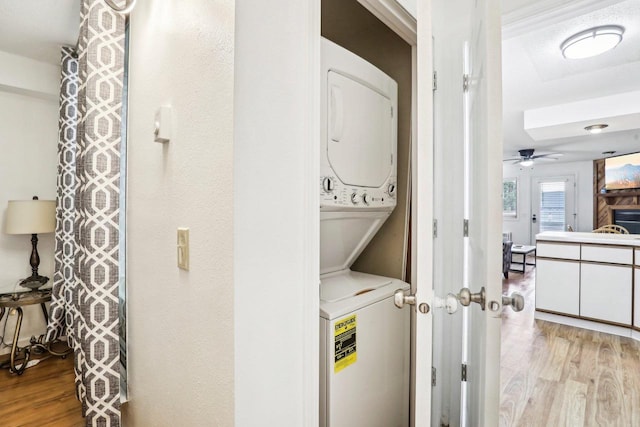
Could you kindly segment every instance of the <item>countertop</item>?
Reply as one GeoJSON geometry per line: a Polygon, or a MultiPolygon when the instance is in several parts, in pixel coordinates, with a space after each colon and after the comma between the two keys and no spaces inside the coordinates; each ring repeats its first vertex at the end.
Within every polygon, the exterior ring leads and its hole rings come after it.
{"type": "Polygon", "coordinates": [[[632,246],[640,247],[640,235],[636,234],[630,234],[626,235],[622,234],[611,234],[584,232],[561,232],[547,231],[536,235],[536,240],[565,242],[588,243],[606,245],[606,244],[632,246]]]}

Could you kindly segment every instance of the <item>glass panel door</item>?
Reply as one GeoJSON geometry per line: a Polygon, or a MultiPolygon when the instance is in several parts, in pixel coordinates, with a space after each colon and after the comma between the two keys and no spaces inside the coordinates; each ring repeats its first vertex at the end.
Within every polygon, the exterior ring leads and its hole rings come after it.
{"type": "Polygon", "coordinates": [[[541,178],[537,178],[533,180],[532,190],[531,223],[531,244],[535,244],[536,234],[547,231],[565,231],[576,230],[575,193],[575,179],[572,175],[563,177],[541,178]]]}
{"type": "Polygon", "coordinates": [[[566,197],[565,181],[559,182],[546,182],[540,183],[540,224],[539,228],[540,232],[549,231],[564,231],[566,226],[566,216],[565,201],[566,197]]]}

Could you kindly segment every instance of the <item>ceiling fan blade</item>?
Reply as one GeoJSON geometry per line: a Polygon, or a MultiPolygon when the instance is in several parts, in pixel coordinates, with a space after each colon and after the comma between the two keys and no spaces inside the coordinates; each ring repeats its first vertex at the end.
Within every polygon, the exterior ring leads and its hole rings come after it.
{"type": "Polygon", "coordinates": [[[523,159],[519,157],[515,157],[517,158],[511,158],[503,159],[503,162],[510,161],[520,161],[523,159]]]}
{"type": "Polygon", "coordinates": [[[557,160],[556,157],[560,157],[564,154],[560,153],[549,153],[545,154],[535,155],[531,156],[532,159],[545,158],[557,160]]]}

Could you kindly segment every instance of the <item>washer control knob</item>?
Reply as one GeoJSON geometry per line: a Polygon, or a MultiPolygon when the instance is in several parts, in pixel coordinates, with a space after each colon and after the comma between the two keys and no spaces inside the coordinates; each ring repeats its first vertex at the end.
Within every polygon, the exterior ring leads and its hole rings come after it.
{"type": "Polygon", "coordinates": [[[325,177],[322,183],[324,191],[328,193],[333,191],[335,187],[335,185],[333,181],[330,177],[325,177]]]}
{"type": "Polygon", "coordinates": [[[360,202],[361,198],[357,193],[353,193],[351,196],[351,202],[355,205],[356,205],[360,202]]]}
{"type": "Polygon", "coordinates": [[[395,184],[391,183],[388,187],[388,194],[391,196],[395,196],[396,188],[395,184]]]}
{"type": "Polygon", "coordinates": [[[365,203],[363,204],[369,205],[370,201],[371,201],[371,197],[367,194],[366,193],[362,195],[362,201],[365,203]]]}

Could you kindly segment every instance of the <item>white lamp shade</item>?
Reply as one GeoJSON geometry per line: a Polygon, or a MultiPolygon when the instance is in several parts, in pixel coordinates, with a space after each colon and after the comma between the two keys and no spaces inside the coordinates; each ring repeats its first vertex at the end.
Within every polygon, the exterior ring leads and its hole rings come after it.
{"type": "Polygon", "coordinates": [[[56,210],[55,201],[51,200],[16,200],[9,201],[6,213],[6,221],[5,232],[8,234],[35,234],[50,233],[55,231],[56,219],[56,210]]]}

